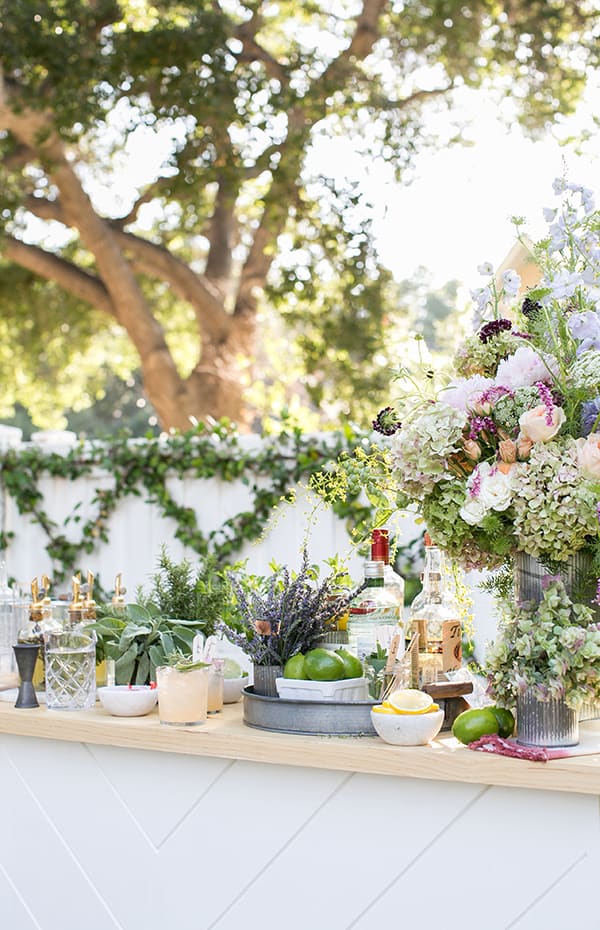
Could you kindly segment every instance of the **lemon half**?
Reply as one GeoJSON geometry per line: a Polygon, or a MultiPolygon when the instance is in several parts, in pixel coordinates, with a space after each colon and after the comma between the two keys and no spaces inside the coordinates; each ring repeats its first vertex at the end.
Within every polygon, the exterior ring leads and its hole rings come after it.
{"type": "Polygon", "coordinates": [[[394,692],[389,696],[386,703],[398,713],[405,714],[421,714],[429,712],[432,708],[433,703],[433,699],[430,695],[416,689],[402,689],[394,692]]]}

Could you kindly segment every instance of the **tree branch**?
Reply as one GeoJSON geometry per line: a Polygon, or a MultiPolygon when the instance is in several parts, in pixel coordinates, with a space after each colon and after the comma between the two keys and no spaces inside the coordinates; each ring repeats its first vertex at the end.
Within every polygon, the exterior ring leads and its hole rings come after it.
{"type": "Polygon", "coordinates": [[[113,221],[115,225],[119,225],[120,227],[124,227],[136,221],[140,208],[146,203],[150,202],[158,195],[161,184],[165,179],[161,177],[151,184],[148,187],[138,198],[134,203],[128,214],[113,221]]]}
{"type": "Polygon", "coordinates": [[[454,88],[454,82],[450,82],[447,86],[428,90],[422,89],[418,90],[399,100],[393,100],[386,98],[374,98],[374,103],[379,110],[401,110],[409,107],[413,104],[423,100],[445,95],[454,88]]]}
{"type": "Polygon", "coordinates": [[[208,236],[210,246],[206,265],[205,274],[208,279],[214,282],[221,292],[225,292],[231,273],[233,244],[236,231],[235,211],[236,195],[237,191],[231,189],[228,183],[229,175],[227,179],[222,179],[219,183],[212,216],[210,222],[208,236]]]}
{"type": "Polygon", "coordinates": [[[355,69],[357,60],[362,60],[370,53],[379,36],[379,21],[383,12],[389,4],[389,0],[363,0],[362,8],[355,21],[355,28],[349,45],[327,68],[306,96],[288,112],[288,139],[280,148],[282,155],[278,168],[273,173],[273,184],[266,200],[262,217],[247,258],[242,270],[235,313],[240,315],[256,305],[255,289],[263,287],[274,256],[273,245],[285,226],[287,210],[284,205],[294,190],[301,163],[298,153],[309,134],[313,125],[326,114],[328,89],[334,81],[340,86],[349,74],[355,69]],[[291,153],[290,158],[286,162],[286,153],[291,153]]]}
{"type": "Polygon", "coordinates": [[[49,281],[56,282],[61,288],[112,317],[117,317],[109,295],[102,281],[95,276],[55,254],[10,236],[3,236],[0,242],[4,255],[12,261],[49,281]]]}
{"type": "Polygon", "coordinates": [[[166,247],[121,230],[115,227],[113,234],[123,250],[132,256],[132,263],[136,271],[154,279],[167,281],[177,296],[189,303],[194,307],[200,329],[217,342],[225,339],[231,328],[232,323],[230,315],[224,310],[222,298],[219,292],[185,263],[170,252],[166,247]]]}
{"type": "MultiPolygon", "coordinates": [[[[106,221],[119,247],[133,257],[132,264],[136,271],[151,278],[167,281],[177,296],[194,307],[200,328],[217,341],[226,338],[231,326],[231,318],[224,310],[221,294],[197,274],[184,262],[171,253],[166,247],[121,229],[122,220],[106,221]]],[[[26,209],[43,219],[59,221],[68,226],[60,201],[29,196],[25,202],[26,209]]]]}
{"type": "Polygon", "coordinates": [[[263,24],[263,17],[258,10],[253,13],[250,19],[239,24],[235,29],[232,35],[242,43],[242,51],[234,57],[240,62],[251,62],[258,61],[263,64],[268,75],[279,81],[282,87],[288,86],[289,76],[284,66],[279,62],[265,49],[256,41],[256,36],[263,24]]]}
{"type": "Polygon", "coordinates": [[[17,144],[12,151],[8,152],[2,159],[2,165],[9,170],[16,170],[22,168],[27,164],[32,161],[34,157],[34,152],[28,146],[21,144],[17,144]]]}

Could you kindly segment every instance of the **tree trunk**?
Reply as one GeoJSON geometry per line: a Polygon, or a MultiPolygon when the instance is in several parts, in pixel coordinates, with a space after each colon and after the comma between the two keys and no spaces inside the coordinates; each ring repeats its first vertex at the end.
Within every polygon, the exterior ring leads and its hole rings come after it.
{"type": "Polygon", "coordinates": [[[183,431],[189,429],[196,422],[206,422],[227,418],[236,423],[241,432],[249,431],[252,425],[253,412],[244,398],[244,391],[252,375],[252,363],[255,353],[256,320],[253,312],[236,318],[228,336],[219,342],[203,337],[201,357],[196,367],[174,395],[165,391],[165,382],[159,367],[143,366],[144,390],[156,410],[162,424],[183,431]]]}

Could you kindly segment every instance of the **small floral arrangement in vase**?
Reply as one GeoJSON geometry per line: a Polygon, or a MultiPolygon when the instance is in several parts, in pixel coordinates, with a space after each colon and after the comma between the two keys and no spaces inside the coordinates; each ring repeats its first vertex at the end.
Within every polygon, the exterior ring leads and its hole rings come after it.
{"type": "Polygon", "coordinates": [[[543,597],[539,604],[507,605],[497,638],[487,652],[487,669],[491,694],[502,706],[514,707],[518,697],[529,690],[538,701],[564,699],[568,706],[575,709],[596,698],[600,670],[600,625],[596,623],[589,607],[571,602],[559,577],[550,577],[545,580],[543,597]]]}
{"type": "Polygon", "coordinates": [[[272,669],[265,681],[266,693],[276,694],[274,682],[287,660],[298,653],[303,653],[313,649],[323,635],[337,619],[345,614],[349,603],[359,589],[348,588],[348,574],[335,560],[328,575],[320,582],[318,566],[310,565],[306,548],[303,548],[300,570],[296,574],[284,566],[274,565],[271,576],[255,576],[243,573],[232,573],[230,580],[234,603],[230,611],[231,619],[221,624],[221,630],[230,641],[241,648],[253,661],[255,691],[261,669],[272,669]]]}

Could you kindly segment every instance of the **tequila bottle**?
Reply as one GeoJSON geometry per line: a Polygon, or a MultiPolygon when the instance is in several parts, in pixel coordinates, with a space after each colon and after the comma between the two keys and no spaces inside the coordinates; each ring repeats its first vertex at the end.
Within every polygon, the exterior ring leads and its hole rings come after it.
{"type": "Polygon", "coordinates": [[[440,549],[426,539],[425,564],[423,575],[423,590],[414,600],[410,609],[410,625],[411,635],[418,634],[418,651],[415,652],[412,673],[412,687],[418,687],[445,679],[445,673],[460,667],[462,656],[461,638],[462,634],[458,608],[454,599],[450,595],[444,582],[443,557],[440,549]]]}

